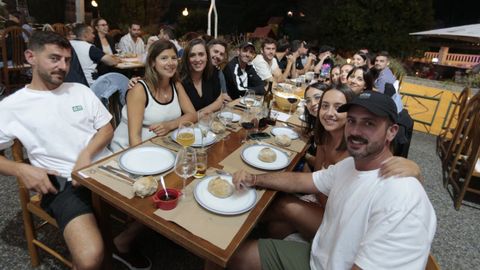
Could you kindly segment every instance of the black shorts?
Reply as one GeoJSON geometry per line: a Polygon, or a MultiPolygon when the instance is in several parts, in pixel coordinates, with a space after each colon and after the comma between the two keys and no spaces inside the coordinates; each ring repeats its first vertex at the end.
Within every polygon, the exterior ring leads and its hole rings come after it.
{"type": "Polygon", "coordinates": [[[87,188],[81,187],[73,187],[71,181],[68,181],[63,192],[55,194],[50,193],[42,196],[41,207],[54,218],[57,222],[62,234],[67,224],[73,219],[84,214],[93,213],[91,201],[91,192],[87,188]]]}

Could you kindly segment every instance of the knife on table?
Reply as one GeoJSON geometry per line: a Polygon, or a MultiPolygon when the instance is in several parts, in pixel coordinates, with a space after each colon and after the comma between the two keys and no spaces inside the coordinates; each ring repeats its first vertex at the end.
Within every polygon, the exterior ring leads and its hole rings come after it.
{"type": "Polygon", "coordinates": [[[122,179],[124,181],[128,182],[130,184],[134,184],[135,182],[134,180],[122,174],[117,172],[106,166],[102,165],[98,167],[100,168],[99,169],[103,170],[122,179]]]}

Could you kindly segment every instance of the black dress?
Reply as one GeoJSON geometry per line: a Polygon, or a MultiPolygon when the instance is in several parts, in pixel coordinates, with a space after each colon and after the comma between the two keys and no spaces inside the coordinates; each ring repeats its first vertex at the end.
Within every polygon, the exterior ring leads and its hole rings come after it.
{"type": "Polygon", "coordinates": [[[218,98],[221,93],[220,81],[219,80],[218,72],[219,71],[215,70],[211,77],[206,79],[204,77],[202,80],[202,96],[200,97],[190,78],[187,78],[181,82],[194,107],[197,111],[206,107],[212,103],[218,98]]]}

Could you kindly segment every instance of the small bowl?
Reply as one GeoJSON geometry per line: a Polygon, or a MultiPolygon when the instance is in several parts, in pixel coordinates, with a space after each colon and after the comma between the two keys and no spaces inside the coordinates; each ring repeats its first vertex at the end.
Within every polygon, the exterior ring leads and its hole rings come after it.
{"type": "Polygon", "coordinates": [[[294,108],[295,110],[298,103],[299,103],[301,99],[296,95],[292,93],[288,93],[280,92],[276,91],[274,95],[275,95],[275,99],[277,106],[282,110],[287,111],[291,110],[290,109],[291,106],[293,111],[294,108]],[[294,103],[292,104],[286,99],[290,97],[294,97],[298,100],[294,103]]]}
{"type": "Polygon", "coordinates": [[[164,189],[160,189],[152,198],[153,201],[156,207],[163,210],[169,210],[173,209],[177,206],[179,199],[179,198],[182,194],[179,190],[170,188],[167,188],[168,193],[169,197],[169,200],[166,200],[165,191],[164,189]]]}

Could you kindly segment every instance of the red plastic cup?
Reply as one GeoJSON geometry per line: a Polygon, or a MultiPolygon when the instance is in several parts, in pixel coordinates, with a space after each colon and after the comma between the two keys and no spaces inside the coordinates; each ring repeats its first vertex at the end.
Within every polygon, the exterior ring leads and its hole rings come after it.
{"type": "Polygon", "coordinates": [[[154,203],[157,208],[164,210],[169,210],[173,209],[177,206],[179,198],[182,194],[179,190],[170,188],[167,188],[169,198],[167,201],[164,189],[160,189],[152,198],[154,203]]]}

